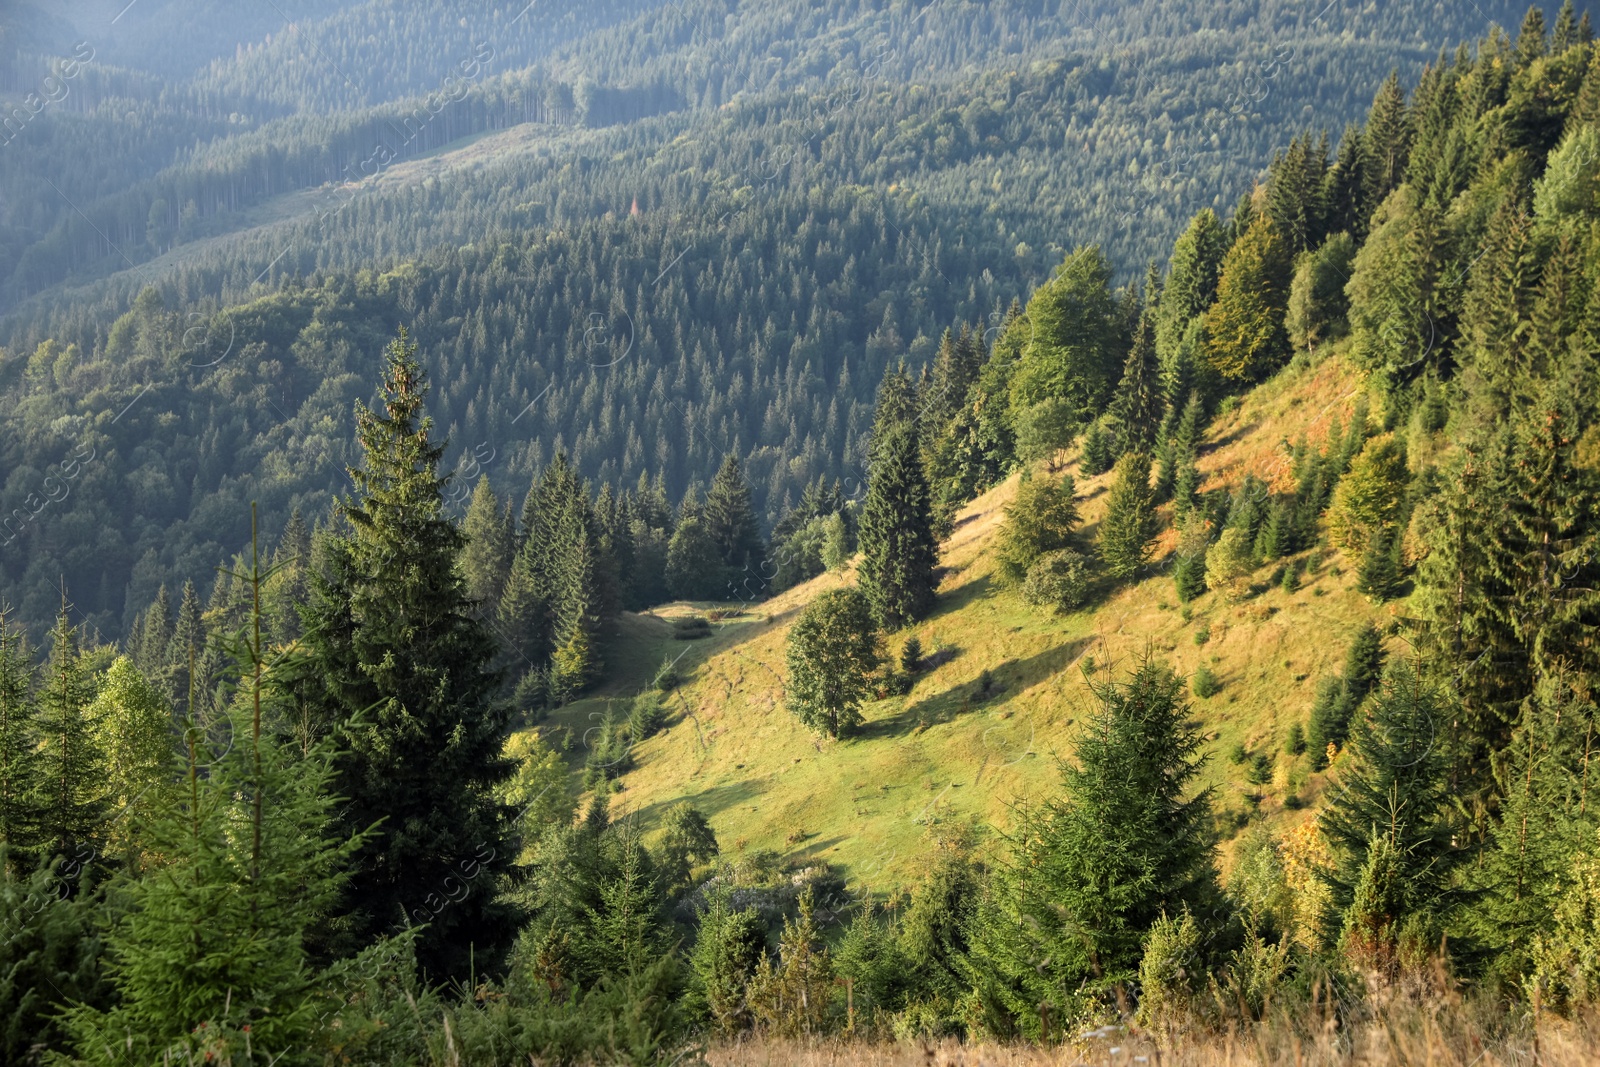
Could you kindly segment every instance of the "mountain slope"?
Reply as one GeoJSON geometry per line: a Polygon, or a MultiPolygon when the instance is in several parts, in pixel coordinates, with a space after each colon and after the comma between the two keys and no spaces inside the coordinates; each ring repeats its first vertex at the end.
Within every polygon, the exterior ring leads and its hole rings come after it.
{"type": "MultiPolygon", "coordinates": [[[[908,882],[926,851],[926,838],[970,820],[1004,832],[1012,803],[1052,790],[1058,781],[1054,757],[1071,753],[1074,724],[1091,700],[1090,678],[1118,677],[1147,652],[1187,676],[1204,661],[1222,680],[1221,692],[1192,706],[1210,739],[1205,780],[1217,788],[1220,827],[1230,836],[1250,819],[1299,820],[1298,803],[1316,794],[1324,777],[1282,750],[1289,726],[1307,718],[1318,679],[1340,668],[1348,635],[1362,621],[1387,619],[1397,606],[1375,609],[1354,590],[1354,571],[1336,552],[1312,551],[1299,591],[1287,594],[1276,583],[1236,606],[1209,592],[1181,611],[1167,572],[1175,537],[1164,532],[1148,576],[1065,618],[1052,618],[996,585],[991,549],[1018,480],[1015,476],[965,507],[941,557],[946,570],[935,615],[886,643],[891,654],[914,632],[929,655],[947,659],[919,675],[910,694],[869,704],[859,736],[837,743],[811,736],[783,707],[784,643],[789,626],[809,600],[848,579],[828,574],[755,606],[747,617],[725,621],[710,640],[677,651],[686,683],[672,696],[670,727],[639,746],[611,810],[635,813],[648,824],[673,803],[686,799],[707,814],[727,855],[760,848],[839,864],[851,883],[882,891],[908,882]],[[1237,744],[1274,758],[1274,781],[1258,790],[1225,755],[1237,744]],[[993,676],[993,695],[980,694],[984,674],[993,676]]],[[[1208,490],[1254,473],[1270,482],[1286,471],[1285,427],[1304,428],[1314,444],[1335,419],[1347,424],[1361,389],[1359,375],[1338,355],[1317,364],[1290,366],[1213,424],[1200,465],[1208,490]]],[[[647,615],[631,618],[612,660],[628,669],[607,691],[557,712],[547,730],[571,729],[576,758],[607,701],[636,692],[671,645],[667,623],[647,615]]],[[[1078,481],[1085,535],[1091,538],[1103,509],[1110,474],[1078,481]]],[[[653,614],[664,618],[690,613],[689,605],[671,605],[653,614]]]]}

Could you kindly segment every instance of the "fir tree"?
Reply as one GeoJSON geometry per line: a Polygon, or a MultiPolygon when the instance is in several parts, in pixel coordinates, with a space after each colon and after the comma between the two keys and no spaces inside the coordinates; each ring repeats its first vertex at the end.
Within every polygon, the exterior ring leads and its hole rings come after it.
{"type": "Polygon", "coordinates": [[[1546,55],[1547,49],[1546,29],[1543,11],[1537,6],[1530,6],[1519,29],[1515,47],[1515,59],[1519,67],[1525,67],[1546,55]]]}
{"type": "MultiPolygon", "coordinates": [[[[918,451],[914,423],[902,422],[874,428],[875,459],[860,521],[858,540],[860,553],[859,584],[880,625],[891,631],[924,617],[934,606],[936,581],[933,574],[938,557],[929,492],[918,451]]],[[[880,402],[880,419],[888,413],[880,402]]]]}
{"type": "Polygon", "coordinates": [[[166,690],[169,703],[179,707],[186,700],[190,687],[190,653],[192,649],[197,659],[205,649],[206,635],[203,619],[203,611],[197,589],[192,581],[185,581],[171,639],[165,651],[165,664],[166,690]]]}
{"type": "Polygon", "coordinates": [[[1578,26],[1571,0],[1564,0],[1559,11],[1552,32],[1550,44],[1551,55],[1560,55],[1579,43],[1578,26]]]}
{"type": "Polygon", "coordinates": [[[511,911],[499,898],[498,881],[513,863],[508,810],[492,794],[511,769],[501,754],[510,710],[493,698],[501,681],[491,669],[496,647],[472,613],[458,567],[465,538],[443,511],[444,480],[436,470],[444,447],[431,441],[432,421],[423,414],[426,389],[413,344],[403,334],[386,348],[383,410],[357,406],[357,433],[364,464],[350,471],[356,493],[338,508],[348,528],[330,539],[328,573],[319,576],[306,619],[308,653],[303,674],[323,684],[309,699],[325,726],[342,729],[348,747],[340,765],[337,792],[350,799],[340,819],[341,835],[354,838],[382,819],[382,829],[360,847],[339,907],[335,951],[369,943],[435,894],[446,879],[470,871],[459,900],[433,916],[418,942],[419,959],[427,974],[442,978],[466,973],[470,961],[492,971],[509,941],[511,911]]]}
{"type": "Polygon", "coordinates": [[[854,588],[826,592],[808,605],[789,632],[787,648],[788,679],[785,685],[785,704],[807,727],[836,738],[851,732],[861,721],[859,706],[872,692],[871,676],[881,664],[880,640],[869,601],[854,588]]]}
{"type": "Polygon", "coordinates": [[[1106,571],[1115,577],[1126,579],[1137,573],[1148,560],[1158,527],[1150,481],[1150,461],[1144,453],[1130,453],[1117,462],[1114,482],[1108,496],[1106,511],[1099,530],[1099,554],[1106,571]]]}

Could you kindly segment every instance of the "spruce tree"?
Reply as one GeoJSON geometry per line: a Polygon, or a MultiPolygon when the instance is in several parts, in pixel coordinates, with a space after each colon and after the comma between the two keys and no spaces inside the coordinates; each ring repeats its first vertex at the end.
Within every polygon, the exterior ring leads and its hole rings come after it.
{"type": "Polygon", "coordinates": [[[1519,67],[1525,67],[1546,55],[1548,45],[1543,10],[1532,4],[1526,12],[1518,33],[1515,46],[1515,59],[1519,67]]]}
{"type": "Polygon", "coordinates": [[[197,659],[205,650],[206,638],[202,605],[193,581],[186,581],[180,599],[172,636],[165,651],[165,666],[166,692],[169,703],[175,706],[185,706],[190,686],[190,654],[191,648],[197,659]]]}
{"type": "Polygon", "coordinates": [[[51,635],[51,651],[37,695],[36,733],[39,739],[37,772],[39,816],[38,840],[43,856],[60,856],[80,860],[103,849],[108,813],[105,754],[97,744],[90,706],[95,690],[84,664],[77,634],[63,606],[51,635]]]}
{"type": "MultiPolygon", "coordinates": [[[[231,740],[220,753],[205,752],[202,725],[191,717],[185,730],[186,776],[178,788],[164,792],[146,829],[149,851],[161,857],[160,874],[131,880],[125,889],[129,905],[108,932],[107,978],[115,993],[111,1007],[76,1003],[63,1018],[79,1061],[108,1067],[174,1060],[232,1062],[303,1055],[314,1043],[325,1017],[339,1011],[354,968],[349,963],[318,971],[306,957],[314,926],[335,902],[346,863],[367,839],[335,830],[332,749],[325,741],[299,754],[286,751],[263,726],[270,704],[281,698],[267,670],[262,594],[263,572],[253,545],[249,570],[250,610],[241,636],[233,641],[242,683],[227,702],[231,740]]],[[[373,967],[396,946],[378,945],[354,965],[373,967]]]]}
{"type": "Polygon", "coordinates": [[[357,406],[357,435],[364,462],[349,472],[356,492],[338,506],[346,528],[330,536],[328,572],[319,576],[306,619],[305,679],[323,682],[310,696],[313,714],[327,727],[341,729],[348,745],[339,767],[337,793],[349,799],[340,819],[341,835],[354,838],[381,821],[380,829],[358,851],[340,904],[332,952],[349,952],[413,915],[451,877],[464,884],[459,899],[431,916],[418,941],[418,959],[427,974],[440,979],[466,974],[469,966],[493,971],[510,940],[512,911],[500,898],[500,881],[513,863],[508,810],[493,793],[511,769],[502,754],[510,708],[494,699],[501,681],[492,668],[495,644],[473,614],[458,566],[465,539],[443,510],[444,479],[437,471],[444,446],[431,440],[432,421],[424,415],[426,387],[414,344],[403,333],[385,349],[384,405],[379,412],[357,406]]]}
{"type": "Polygon", "coordinates": [[[1352,764],[1340,778],[1319,823],[1334,850],[1334,864],[1325,876],[1336,904],[1343,909],[1352,903],[1375,837],[1392,846],[1419,906],[1442,907],[1460,854],[1452,842],[1451,804],[1441,737],[1453,713],[1444,697],[1416,674],[1409,663],[1398,661],[1391,669],[1367,714],[1355,720],[1351,736],[1352,764]]]}
{"type": "Polygon", "coordinates": [[[479,604],[478,613],[480,617],[491,616],[499,604],[509,575],[511,550],[499,502],[488,482],[487,476],[481,476],[473,491],[462,526],[466,542],[461,558],[462,575],[468,596],[479,604]]]}
{"type": "Polygon", "coordinates": [[[1550,930],[1573,852],[1593,840],[1597,811],[1585,802],[1585,771],[1595,726],[1593,705],[1571,689],[1572,678],[1553,678],[1540,685],[1538,692],[1524,703],[1522,719],[1495,769],[1502,798],[1483,863],[1472,873],[1471,886],[1479,892],[1471,912],[1474,935],[1497,954],[1495,969],[1510,976],[1525,973],[1536,934],[1550,930]]]}
{"type": "Polygon", "coordinates": [[[1167,668],[1147,661],[1127,681],[1095,686],[1097,705],[1078,736],[1075,763],[1062,762],[1063,792],[1036,811],[1021,811],[1013,863],[995,874],[992,891],[981,899],[973,926],[971,954],[963,965],[993,1030],[1040,1039],[1071,1031],[1076,1021],[1107,1009],[1137,973],[1144,936],[1161,917],[1188,910],[1209,919],[1218,902],[1210,819],[1210,789],[1196,787],[1202,764],[1203,735],[1181,695],[1183,682],[1167,668]]]}
{"type": "Polygon", "coordinates": [[[1361,220],[1367,220],[1384,200],[1404,179],[1412,138],[1411,119],[1397,73],[1392,71],[1375,95],[1361,139],[1362,161],[1361,220]]]}
{"type": "Polygon", "coordinates": [[[721,599],[743,599],[759,589],[747,590],[745,582],[759,583],[765,550],[751,503],[751,495],[737,458],[730,453],[724,459],[707,493],[701,515],[707,533],[716,546],[722,564],[724,588],[737,594],[731,597],[727,591],[718,594],[721,599]]]}
{"type": "Polygon", "coordinates": [[[903,421],[874,429],[874,447],[877,457],[872,469],[859,527],[859,584],[882,628],[896,630],[927,615],[934,605],[936,584],[933,572],[938,560],[938,547],[933,535],[933,518],[929,492],[918,449],[914,422],[903,421]]]}
{"type": "Polygon", "coordinates": [[[30,691],[33,672],[23,645],[24,634],[7,612],[0,612],[0,842],[8,851],[8,863],[12,868],[24,869],[38,831],[40,794],[38,745],[30,691]]]}
{"type": "Polygon", "coordinates": [[[873,693],[872,675],[882,663],[880,639],[868,600],[854,588],[826,592],[808,605],[790,631],[786,651],[788,675],[785,685],[785,703],[805,726],[835,738],[849,734],[861,721],[859,706],[873,693]]]}
{"type": "Polygon", "coordinates": [[[1110,411],[1110,417],[1119,454],[1131,451],[1149,451],[1156,442],[1156,432],[1159,427],[1163,404],[1159,380],[1159,367],[1154,344],[1153,314],[1148,311],[1141,316],[1110,411]]]}
{"type": "Polygon", "coordinates": [[[1108,496],[1106,511],[1099,528],[1099,554],[1106,571],[1114,577],[1126,579],[1136,574],[1148,560],[1157,530],[1157,519],[1150,482],[1150,461],[1146,454],[1134,452],[1125,456],[1117,463],[1114,481],[1108,496]]]}
{"type": "Polygon", "coordinates": [[[1174,245],[1155,325],[1155,344],[1166,383],[1175,366],[1180,346],[1191,322],[1204,313],[1215,299],[1217,279],[1228,244],[1221,223],[1212,209],[1204,208],[1196,215],[1174,245]]]}

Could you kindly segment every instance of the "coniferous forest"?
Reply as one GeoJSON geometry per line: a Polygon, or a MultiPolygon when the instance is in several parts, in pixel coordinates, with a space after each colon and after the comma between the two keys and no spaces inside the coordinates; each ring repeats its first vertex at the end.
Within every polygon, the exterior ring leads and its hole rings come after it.
{"type": "Polygon", "coordinates": [[[1600,46],[1584,9],[1252,3],[523,3],[288,0],[248,12],[207,0],[91,1],[70,12],[30,2],[0,17],[0,1065],[1040,1062],[1589,1063],[1600,1057],[1600,714],[1600,46]],[[924,779],[910,852],[839,859],[905,774],[924,779]],[[1031,740],[986,786],[991,820],[939,806],[957,784],[978,794],[1002,723],[1041,705],[1061,744],[1031,740]],[[973,775],[944,789],[917,763],[939,744],[973,775]],[[832,768],[821,790],[784,785],[804,757],[832,768]],[[1241,650],[1226,631],[1272,624],[1280,636],[1241,650]],[[985,730],[977,751],[949,741],[964,722],[985,730]],[[1017,652],[1043,634],[1071,654],[1017,652]]]}

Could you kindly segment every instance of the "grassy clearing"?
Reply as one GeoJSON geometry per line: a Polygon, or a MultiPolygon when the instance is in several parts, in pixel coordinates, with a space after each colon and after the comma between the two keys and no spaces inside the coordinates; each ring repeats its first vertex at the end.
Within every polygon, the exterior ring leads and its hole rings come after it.
{"type": "MultiPolygon", "coordinates": [[[[1188,677],[1203,663],[1221,680],[1220,692],[1193,705],[1207,729],[1210,759],[1205,772],[1230,833],[1259,820],[1278,825],[1305,818],[1325,778],[1283,750],[1290,724],[1306,721],[1319,678],[1340,668],[1350,632],[1379,613],[1354,591],[1354,567],[1335,553],[1311,553],[1298,592],[1285,593],[1265,567],[1256,578],[1264,591],[1237,605],[1208,593],[1181,611],[1166,569],[1175,539],[1164,534],[1147,578],[1099,597],[1089,609],[1056,619],[998,587],[989,550],[1017,485],[1014,477],[964,508],[941,557],[946,570],[935,615],[886,641],[892,655],[913,632],[939,664],[919,675],[910,694],[869,704],[860,736],[839,743],[820,739],[801,728],[783,707],[784,642],[789,622],[812,597],[849,579],[827,574],[714,626],[713,637],[691,642],[673,641],[671,619],[716,606],[677,604],[625,619],[608,657],[614,674],[605,689],[552,715],[549,729],[573,731],[573,768],[582,764],[582,733],[599,721],[608,701],[624,699],[648,685],[664,655],[678,656],[685,683],[670,699],[669,729],[640,745],[612,811],[635,813],[648,824],[673,803],[687,799],[707,814],[727,854],[766,848],[795,859],[822,859],[842,866],[851,883],[883,893],[913,880],[928,838],[961,823],[984,826],[989,847],[999,842],[1016,802],[1054,788],[1057,758],[1071,751],[1074,726],[1091,704],[1091,682],[1119,676],[1147,653],[1188,677]],[[1269,756],[1274,776],[1266,786],[1250,786],[1228,754],[1238,746],[1269,756]]],[[[1215,422],[1201,464],[1210,489],[1254,472],[1281,485],[1288,475],[1286,440],[1308,425],[1314,442],[1335,416],[1347,423],[1357,394],[1356,377],[1338,358],[1286,370],[1215,422]]],[[[1109,475],[1078,480],[1086,535],[1092,537],[1104,508],[1109,475]]]]}

